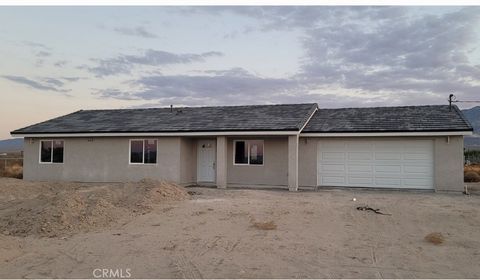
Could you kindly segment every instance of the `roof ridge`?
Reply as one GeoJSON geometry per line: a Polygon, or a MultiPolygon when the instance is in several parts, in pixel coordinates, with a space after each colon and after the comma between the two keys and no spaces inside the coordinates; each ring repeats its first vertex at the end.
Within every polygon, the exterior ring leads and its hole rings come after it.
{"type": "Polygon", "coordinates": [[[318,105],[317,103],[313,103],[311,108],[307,115],[300,121],[299,126],[298,128],[301,133],[301,130],[308,125],[308,123],[314,116],[317,113],[318,109],[318,105]]]}
{"type": "MultiPolygon", "coordinates": [[[[194,109],[201,108],[222,108],[245,107],[251,107],[274,106],[287,106],[310,105],[318,105],[319,104],[311,102],[313,103],[290,103],[268,104],[264,104],[242,105],[229,105],[207,106],[181,106],[175,107],[174,105],[173,109],[183,109],[190,108],[194,109]]],[[[108,109],[91,109],[79,110],[82,111],[119,111],[126,110],[124,111],[133,110],[155,110],[162,109],[169,110],[172,108],[170,107],[149,107],[147,108],[130,108],[108,109]]]]}
{"type": "Polygon", "coordinates": [[[409,108],[428,107],[443,107],[448,106],[450,105],[442,104],[429,104],[431,105],[425,104],[427,105],[407,105],[387,106],[383,106],[363,107],[350,107],[330,108],[317,108],[320,110],[330,110],[349,109],[369,109],[388,108],[409,108]]]}

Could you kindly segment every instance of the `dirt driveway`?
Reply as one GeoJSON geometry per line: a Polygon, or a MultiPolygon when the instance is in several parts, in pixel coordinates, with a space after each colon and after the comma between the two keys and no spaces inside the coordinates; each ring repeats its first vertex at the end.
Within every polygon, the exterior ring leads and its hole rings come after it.
{"type": "Polygon", "coordinates": [[[94,232],[76,234],[67,238],[14,237],[0,234],[0,278],[19,278],[91,278],[95,268],[119,269],[125,273],[128,268],[133,278],[375,278],[480,278],[480,195],[471,195],[384,191],[348,190],[324,190],[317,192],[296,192],[265,190],[222,190],[203,188],[191,188],[197,193],[190,200],[164,203],[149,213],[139,216],[127,223],[94,232]],[[443,244],[435,245],[424,240],[425,235],[434,232],[441,232],[445,239],[443,244]],[[357,211],[356,206],[369,205],[391,215],[381,215],[368,211],[357,211]],[[264,222],[272,222],[276,229],[266,230],[252,226],[264,222]]]}

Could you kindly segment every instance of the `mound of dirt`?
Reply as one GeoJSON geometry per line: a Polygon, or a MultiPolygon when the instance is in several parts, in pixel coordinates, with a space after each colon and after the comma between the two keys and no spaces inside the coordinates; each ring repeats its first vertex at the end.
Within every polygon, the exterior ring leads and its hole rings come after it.
{"type": "Polygon", "coordinates": [[[88,184],[72,183],[32,183],[19,180],[1,178],[0,183],[0,198],[4,198],[0,205],[0,232],[7,235],[24,236],[33,235],[49,237],[64,236],[80,232],[87,232],[97,228],[105,227],[120,220],[149,212],[153,206],[164,201],[178,201],[186,199],[190,196],[185,189],[175,184],[147,179],[133,183],[88,184]]]}

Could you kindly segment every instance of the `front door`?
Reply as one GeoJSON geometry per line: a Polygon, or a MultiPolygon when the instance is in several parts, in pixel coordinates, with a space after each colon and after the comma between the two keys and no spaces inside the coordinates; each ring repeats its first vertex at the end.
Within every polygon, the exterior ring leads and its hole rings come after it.
{"type": "Polygon", "coordinates": [[[215,140],[198,140],[197,153],[197,182],[211,182],[211,183],[215,182],[215,157],[216,153],[215,140]]]}

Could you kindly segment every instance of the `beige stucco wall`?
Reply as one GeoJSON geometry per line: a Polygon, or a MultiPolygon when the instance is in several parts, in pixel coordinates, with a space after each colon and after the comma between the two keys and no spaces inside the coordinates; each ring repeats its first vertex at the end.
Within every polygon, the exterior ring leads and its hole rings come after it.
{"type": "Polygon", "coordinates": [[[317,148],[318,138],[313,138],[301,137],[299,140],[299,164],[298,162],[299,186],[302,187],[315,187],[317,184],[317,148]]]}
{"type": "Polygon", "coordinates": [[[227,143],[227,137],[225,136],[218,136],[216,139],[216,184],[218,188],[226,188],[227,186],[227,156],[228,150],[227,143]]]}
{"type": "MultiPolygon", "coordinates": [[[[434,146],[434,172],[435,190],[440,191],[463,191],[463,136],[438,136],[436,137],[359,137],[337,138],[329,138],[331,139],[346,140],[359,139],[357,140],[380,139],[390,139],[394,140],[413,139],[433,140],[434,146]]],[[[299,145],[299,186],[316,186],[317,182],[317,153],[318,141],[323,138],[301,137],[299,145]]]]}
{"type": "Polygon", "coordinates": [[[188,185],[196,183],[197,159],[196,140],[192,138],[184,138],[186,137],[180,139],[180,179],[179,183],[183,185],[188,185]]]}
{"type": "MultiPolygon", "coordinates": [[[[39,139],[25,139],[24,166],[24,176],[25,180],[52,181],[116,182],[121,181],[135,181],[147,178],[171,180],[181,184],[190,184],[196,182],[197,159],[197,139],[193,138],[167,137],[154,138],[158,140],[158,163],[154,165],[129,165],[129,138],[123,137],[108,137],[103,138],[65,138],[65,162],[61,164],[39,164],[39,139]]],[[[288,137],[257,137],[253,138],[237,137],[227,137],[227,185],[288,186],[288,137]],[[264,139],[264,166],[249,166],[233,165],[233,141],[242,139],[264,139]]],[[[434,141],[434,162],[435,182],[436,190],[443,191],[463,191],[463,136],[450,136],[448,141],[446,136],[440,137],[409,137],[409,139],[429,139],[434,141]]],[[[317,150],[319,138],[300,137],[298,145],[298,179],[300,187],[314,187],[317,183],[317,150]]],[[[380,139],[360,137],[354,139],[380,139]]],[[[391,139],[403,139],[400,137],[387,137],[391,139]]]]}
{"type": "Polygon", "coordinates": [[[227,147],[227,181],[229,185],[252,185],[275,186],[288,186],[288,181],[287,175],[288,171],[288,137],[257,137],[253,138],[229,137],[227,147]],[[264,139],[264,166],[246,165],[233,165],[233,140],[242,140],[243,139],[264,139]]]}
{"type": "Polygon", "coordinates": [[[463,179],[464,157],[463,151],[464,145],[463,136],[450,136],[448,142],[447,137],[436,137],[434,143],[434,149],[435,165],[434,167],[436,191],[463,191],[464,183],[463,179]]]}
{"type": "Polygon", "coordinates": [[[32,139],[26,138],[24,148],[24,177],[26,180],[49,181],[72,181],[95,182],[106,182],[137,181],[144,178],[161,179],[180,182],[181,140],[179,137],[168,137],[158,138],[158,153],[157,164],[153,165],[133,165],[129,164],[129,138],[117,137],[106,137],[102,138],[65,138],[64,164],[39,164],[39,139],[32,139]]]}

